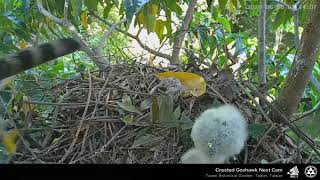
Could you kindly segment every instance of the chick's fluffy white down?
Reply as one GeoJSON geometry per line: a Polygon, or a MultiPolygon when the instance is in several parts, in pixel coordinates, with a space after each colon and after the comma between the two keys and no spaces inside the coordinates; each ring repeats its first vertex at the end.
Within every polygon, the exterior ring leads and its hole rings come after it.
{"type": "Polygon", "coordinates": [[[184,154],[181,158],[181,163],[186,164],[209,164],[211,163],[211,159],[208,155],[201,151],[197,149],[193,148],[184,153],[184,154]]]}
{"type": "Polygon", "coordinates": [[[194,125],[192,129],[191,136],[194,142],[195,148],[196,149],[206,154],[210,157],[212,163],[223,163],[231,157],[235,155],[240,153],[244,146],[244,144],[247,138],[247,125],[246,121],[238,109],[231,105],[224,105],[214,109],[209,109],[203,112],[196,120],[194,125]]]}

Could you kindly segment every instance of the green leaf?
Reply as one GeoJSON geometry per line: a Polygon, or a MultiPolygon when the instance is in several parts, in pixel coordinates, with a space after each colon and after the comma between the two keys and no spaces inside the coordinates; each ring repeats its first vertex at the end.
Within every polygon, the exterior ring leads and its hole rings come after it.
{"type": "Polygon", "coordinates": [[[141,136],[134,140],[133,145],[132,144],[131,148],[136,148],[143,145],[154,143],[163,140],[161,139],[165,139],[162,137],[158,137],[151,134],[147,134],[142,136],[141,136]]]}
{"type": "Polygon", "coordinates": [[[133,123],[134,117],[132,115],[128,115],[120,119],[127,125],[132,125],[133,123]]]}
{"type": "Polygon", "coordinates": [[[228,0],[220,0],[218,1],[219,3],[219,8],[221,12],[224,12],[226,8],[226,4],[228,3],[228,0]]]}
{"type": "Polygon", "coordinates": [[[237,37],[235,41],[236,48],[235,51],[234,56],[236,56],[240,55],[244,52],[245,48],[244,42],[242,38],[241,37],[237,37]]]}
{"type": "Polygon", "coordinates": [[[211,5],[213,0],[206,0],[208,9],[210,12],[211,5]]]}
{"type": "Polygon", "coordinates": [[[108,2],[107,0],[107,6],[104,8],[103,15],[104,18],[107,19],[109,14],[111,10],[114,5],[114,3],[113,2],[109,3],[108,2]]]}
{"type": "Polygon", "coordinates": [[[178,106],[174,112],[173,116],[174,114],[174,118],[178,120],[180,118],[181,112],[180,106],[178,106]]]}
{"type": "Polygon", "coordinates": [[[219,16],[219,13],[217,8],[213,6],[212,6],[210,10],[212,17],[212,18],[216,20],[219,16]]]}
{"type": "Polygon", "coordinates": [[[143,5],[149,1],[147,0],[124,0],[123,4],[124,4],[125,11],[127,20],[129,25],[132,20],[133,16],[138,12],[143,5]]]}
{"type": "Polygon", "coordinates": [[[154,27],[155,32],[157,35],[160,41],[161,44],[162,42],[165,37],[164,30],[165,25],[166,27],[166,21],[161,20],[157,20],[155,24],[155,29],[154,27]]]}
{"type": "Polygon", "coordinates": [[[71,4],[73,15],[75,19],[78,19],[80,13],[82,9],[83,1],[81,0],[71,0],[71,4]]]}
{"type": "Polygon", "coordinates": [[[122,116],[125,116],[126,115],[126,111],[119,106],[117,108],[118,113],[122,116]]]}
{"type": "Polygon", "coordinates": [[[9,131],[3,132],[2,137],[3,135],[2,139],[2,143],[4,146],[6,151],[11,155],[13,155],[16,151],[16,141],[18,137],[18,131],[16,130],[11,130],[9,131]]]}
{"type": "Polygon", "coordinates": [[[171,121],[165,121],[159,122],[161,123],[157,125],[158,127],[167,128],[175,128],[179,126],[179,122],[178,121],[174,121],[170,120],[171,121]]]}
{"type": "Polygon", "coordinates": [[[159,9],[159,6],[157,4],[149,3],[144,6],[142,11],[138,12],[144,14],[140,14],[138,18],[139,18],[139,24],[141,24],[141,22],[146,29],[147,29],[148,33],[153,32],[155,32],[156,28],[156,20],[159,9]],[[141,18],[142,16],[143,18],[143,19],[141,18]],[[143,20],[142,22],[140,21],[143,20]]]}
{"type": "Polygon", "coordinates": [[[216,36],[209,36],[208,38],[210,50],[211,53],[216,47],[217,49],[218,43],[218,42],[216,38],[216,36]]]}
{"type": "Polygon", "coordinates": [[[244,0],[238,0],[239,4],[240,2],[241,8],[241,9],[245,10],[246,6],[246,1],[244,0]]]}
{"type": "Polygon", "coordinates": [[[217,21],[223,25],[224,29],[230,33],[231,31],[231,27],[229,22],[226,18],[222,17],[218,17],[217,20],[217,21]]]}
{"type": "Polygon", "coordinates": [[[123,103],[127,104],[132,105],[132,101],[129,95],[125,94],[124,96],[123,94],[122,101],[123,103]]]}
{"type": "Polygon", "coordinates": [[[281,25],[287,23],[290,19],[292,16],[292,14],[290,10],[286,9],[283,9],[279,10],[277,14],[273,23],[272,24],[272,29],[275,30],[281,25]]]}
{"type": "Polygon", "coordinates": [[[199,27],[201,28],[197,28],[198,37],[199,41],[200,39],[201,49],[204,54],[208,54],[208,52],[207,48],[209,48],[209,45],[208,36],[205,30],[202,29],[204,28],[199,27]]]}
{"type": "Polygon", "coordinates": [[[207,109],[216,108],[222,105],[220,101],[217,100],[217,98],[215,98],[212,103],[208,105],[207,109]]]}
{"type": "Polygon", "coordinates": [[[136,134],[135,139],[139,139],[138,138],[147,134],[152,130],[152,127],[145,127],[140,129],[139,129],[136,134]]]}
{"type": "Polygon", "coordinates": [[[257,140],[262,137],[267,130],[263,125],[259,124],[249,124],[248,127],[248,132],[249,136],[257,140]]]}
{"type": "Polygon", "coordinates": [[[165,121],[169,121],[174,119],[172,119],[173,115],[173,100],[171,95],[163,95],[158,97],[159,106],[160,114],[160,122],[165,121]]]}
{"type": "Polygon", "coordinates": [[[63,72],[65,66],[64,65],[64,61],[57,61],[57,62],[50,71],[55,74],[60,74],[58,73],[63,72]]]}
{"type": "Polygon", "coordinates": [[[232,3],[234,7],[234,9],[236,9],[238,5],[238,1],[236,0],[229,0],[229,11],[231,11],[230,6],[232,3]]]}
{"type": "Polygon", "coordinates": [[[10,160],[11,160],[11,156],[5,151],[5,148],[3,144],[1,142],[0,144],[0,164],[9,164],[10,160]]]}
{"type": "Polygon", "coordinates": [[[151,98],[148,98],[143,101],[142,102],[140,106],[141,111],[143,111],[152,107],[152,102],[151,98]]]}
{"type": "Polygon", "coordinates": [[[30,0],[22,0],[23,4],[22,2],[23,5],[21,6],[24,8],[22,8],[24,12],[28,12],[27,11],[30,7],[30,0]]]}
{"type": "Polygon", "coordinates": [[[171,0],[164,0],[164,4],[165,2],[166,8],[167,6],[169,10],[174,12],[178,14],[176,15],[179,15],[179,17],[182,13],[183,12],[181,7],[177,4],[178,2],[179,1],[171,0]]]}
{"type": "Polygon", "coordinates": [[[112,0],[112,2],[117,8],[119,5],[119,0],[112,0]]]}
{"type": "Polygon", "coordinates": [[[98,1],[99,0],[84,0],[84,4],[87,8],[88,6],[88,9],[92,10],[97,11],[98,1]]]}
{"type": "Polygon", "coordinates": [[[166,19],[165,24],[167,31],[167,35],[171,35],[172,33],[172,29],[171,24],[172,20],[171,19],[171,15],[170,11],[166,10],[165,9],[165,14],[167,21],[166,19]]]}
{"type": "Polygon", "coordinates": [[[123,94],[122,101],[123,102],[117,102],[118,106],[119,106],[123,109],[130,112],[138,113],[139,115],[143,115],[142,114],[132,103],[130,96],[129,96],[125,94],[124,96],[123,94]]]}
{"type": "Polygon", "coordinates": [[[159,110],[159,106],[158,101],[156,97],[152,97],[152,108],[151,106],[152,121],[154,123],[159,122],[160,114],[159,110]]]}
{"type": "Polygon", "coordinates": [[[181,115],[181,117],[179,121],[181,129],[184,130],[192,129],[194,122],[186,116],[185,115],[181,115]]]}
{"type": "Polygon", "coordinates": [[[227,60],[225,56],[220,56],[219,58],[218,65],[219,63],[219,67],[224,68],[225,65],[228,60],[227,60]]]}
{"type": "Polygon", "coordinates": [[[148,33],[152,32],[154,27],[154,23],[156,19],[154,16],[150,15],[149,14],[147,11],[144,11],[144,24],[143,22],[144,27],[146,27],[148,33]]]}
{"type": "Polygon", "coordinates": [[[169,127],[169,128],[173,127],[177,127],[179,124],[178,120],[180,115],[180,108],[177,108],[174,112],[173,109],[173,100],[171,95],[163,95],[158,97],[159,104],[159,112],[160,110],[159,117],[159,124],[157,124],[161,127],[169,127]]]}

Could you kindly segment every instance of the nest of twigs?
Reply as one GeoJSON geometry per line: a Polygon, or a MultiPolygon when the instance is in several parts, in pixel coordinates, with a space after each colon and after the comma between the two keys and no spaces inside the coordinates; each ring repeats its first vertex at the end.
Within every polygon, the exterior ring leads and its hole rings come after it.
{"type": "MultiPolygon", "coordinates": [[[[143,65],[134,65],[122,64],[113,66],[108,70],[102,73],[94,72],[80,76],[74,79],[66,81],[53,89],[54,93],[52,102],[27,102],[38,106],[53,107],[48,116],[44,118],[32,114],[28,124],[23,127],[17,145],[17,151],[11,161],[13,163],[99,163],[116,164],[120,163],[133,164],[171,164],[178,163],[182,154],[193,145],[190,136],[190,128],[183,129],[179,125],[169,127],[157,126],[151,119],[151,108],[147,106],[142,109],[143,102],[149,98],[160,96],[163,92],[157,91],[151,95],[150,91],[160,83],[155,74],[160,70],[143,65]],[[130,99],[139,112],[123,110],[119,105],[122,101],[124,95],[130,99]],[[135,123],[127,123],[128,118],[135,123]]],[[[231,163],[261,163],[265,162],[282,163],[296,162],[297,157],[303,160],[310,157],[298,153],[296,145],[281,132],[281,126],[273,124],[267,120],[263,110],[254,105],[254,100],[245,90],[245,83],[235,80],[232,73],[221,71],[214,75],[209,72],[196,72],[206,78],[207,90],[205,94],[199,97],[180,97],[174,101],[174,107],[180,106],[181,114],[193,121],[203,111],[214,104],[221,103],[232,103],[240,109],[250,124],[255,123],[254,127],[249,125],[250,137],[245,148],[231,163]]]]}

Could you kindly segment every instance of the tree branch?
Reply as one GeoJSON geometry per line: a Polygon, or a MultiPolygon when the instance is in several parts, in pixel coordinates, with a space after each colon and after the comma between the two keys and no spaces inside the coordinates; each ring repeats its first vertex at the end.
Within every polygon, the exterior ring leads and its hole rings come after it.
{"type": "Polygon", "coordinates": [[[106,58],[98,53],[99,52],[94,52],[87,44],[84,40],[83,42],[81,34],[78,33],[72,24],[70,24],[66,19],[65,21],[56,17],[49,12],[43,7],[42,0],[37,0],[37,5],[40,12],[41,13],[49,18],[53,21],[62,26],[65,26],[67,29],[72,35],[75,40],[78,41],[81,46],[81,50],[83,50],[92,60],[97,66],[100,70],[104,71],[109,65],[109,64],[106,58]]]}
{"type": "MultiPolygon", "coordinates": [[[[136,40],[140,46],[141,47],[150,53],[156,56],[164,58],[169,60],[170,62],[171,60],[171,56],[154,50],[147,46],[142,42],[138,36],[138,34],[136,35],[131,34],[117,27],[114,28],[114,29],[121,33],[130,37],[131,38],[136,40]]],[[[113,26],[113,24],[100,17],[93,12],[90,12],[90,14],[102,22],[106,24],[111,27],[113,26]]]]}
{"type": "Polygon", "coordinates": [[[299,137],[310,146],[319,157],[320,154],[319,149],[319,145],[315,142],[308,136],[302,131],[293,123],[291,123],[289,118],[287,118],[285,114],[280,111],[277,107],[272,104],[260,93],[256,90],[254,86],[248,83],[246,83],[246,87],[247,87],[252,91],[260,98],[261,98],[268,107],[275,113],[276,113],[281,120],[281,122],[283,122],[299,137]]]}
{"type": "Polygon", "coordinates": [[[180,28],[178,35],[175,39],[173,45],[172,57],[170,62],[174,64],[180,64],[179,55],[181,48],[182,42],[185,36],[185,34],[190,23],[192,18],[193,12],[195,8],[197,1],[198,0],[191,0],[191,1],[186,12],[186,14],[184,18],[184,20],[180,28]]]}
{"type": "MultiPolygon", "coordinates": [[[[265,88],[266,82],[266,69],[265,50],[266,45],[265,40],[265,29],[266,21],[265,23],[266,17],[266,0],[261,0],[260,3],[259,22],[259,60],[258,73],[259,85],[262,91],[262,93],[266,98],[266,92],[265,88]]],[[[260,103],[263,107],[263,103],[260,99],[260,103]]]]}
{"type": "MultiPolygon", "coordinates": [[[[284,89],[280,92],[279,97],[275,102],[284,112],[287,116],[291,116],[295,112],[303,94],[303,92],[308,83],[309,78],[310,79],[320,46],[320,1],[315,1],[316,4],[313,6],[315,7],[310,14],[308,22],[305,25],[303,33],[298,54],[298,57],[294,59],[292,66],[286,79],[284,85],[284,89]]],[[[280,118],[273,112],[275,120],[280,118]]]]}
{"type": "Polygon", "coordinates": [[[69,1],[70,0],[65,0],[64,9],[64,21],[67,22],[68,11],[69,1]]]}
{"type": "Polygon", "coordinates": [[[123,19],[118,22],[110,27],[110,29],[104,33],[104,35],[101,39],[98,46],[96,47],[97,51],[101,54],[101,52],[102,48],[105,43],[106,38],[110,35],[113,30],[115,30],[116,27],[123,23],[127,21],[126,17],[125,19],[123,19]]]}
{"type": "Polygon", "coordinates": [[[45,9],[43,6],[42,1],[43,0],[37,0],[37,5],[40,12],[41,13],[45,16],[46,16],[50,19],[58,24],[63,25],[64,25],[63,20],[60,19],[56,17],[46,10],[45,9]]]}

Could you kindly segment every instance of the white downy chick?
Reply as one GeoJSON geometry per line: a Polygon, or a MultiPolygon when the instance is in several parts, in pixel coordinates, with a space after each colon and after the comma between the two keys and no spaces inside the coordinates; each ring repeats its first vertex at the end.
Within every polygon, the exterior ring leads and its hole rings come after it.
{"type": "Polygon", "coordinates": [[[221,107],[209,109],[203,112],[196,120],[192,128],[191,137],[193,141],[196,150],[192,150],[191,152],[187,152],[188,162],[194,161],[194,163],[203,162],[207,162],[203,160],[207,155],[208,163],[219,164],[224,163],[231,157],[237,154],[242,150],[247,139],[247,125],[246,121],[240,112],[237,108],[231,105],[222,105],[221,107]]]}
{"type": "Polygon", "coordinates": [[[184,164],[210,164],[211,162],[211,158],[205,153],[197,149],[193,148],[191,149],[189,149],[186,153],[185,152],[181,158],[181,163],[184,164]]]}

